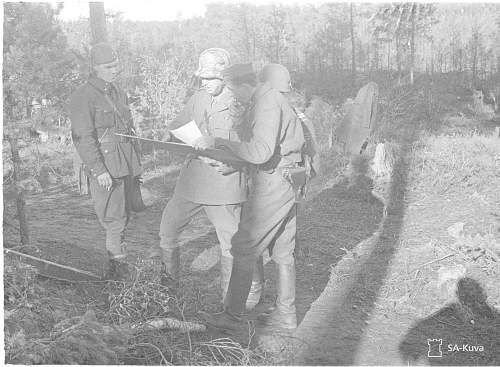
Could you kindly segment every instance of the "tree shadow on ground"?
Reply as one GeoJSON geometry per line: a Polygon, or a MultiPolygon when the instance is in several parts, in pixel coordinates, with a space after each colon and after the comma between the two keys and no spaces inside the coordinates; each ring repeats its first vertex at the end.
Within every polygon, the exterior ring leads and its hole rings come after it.
{"type": "Polygon", "coordinates": [[[368,168],[368,161],[363,157],[353,162],[351,178],[345,177],[338,183],[320,192],[315,198],[299,208],[298,214],[297,245],[296,251],[297,259],[297,314],[299,322],[303,319],[310,306],[320,295],[328,282],[331,270],[343,256],[350,252],[358,243],[371,236],[377,229],[382,219],[383,209],[383,203],[372,195],[373,181],[366,176],[368,168]]]}
{"type": "Polygon", "coordinates": [[[349,274],[349,281],[340,303],[329,305],[329,309],[322,312],[321,319],[325,321],[325,327],[315,333],[313,340],[308,340],[301,353],[291,357],[295,364],[320,365],[351,365],[355,363],[355,358],[369,318],[374,308],[380,289],[384,283],[390,263],[397,249],[402,228],[406,204],[404,197],[409,171],[405,161],[413,139],[410,139],[401,146],[400,157],[395,163],[387,198],[386,209],[387,215],[379,229],[380,233],[375,243],[371,245],[367,254],[363,254],[366,259],[355,269],[353,274],[349,274]],[[324,341],[325,337],[330,340],[326,351],[324,341]],[[317,345],[322,345],[321,349],[317,345]]]}
{"type": "Polygon", "coordinates": [[[500,313],[486,303],[487,296],[479,283],[471,278],[461,278],[457,284],[457,302],[452,303],[424,319],[417,322],[408,332],[399,346],[399,350],[404,360],[410,364],[423,363],[430,365],[500,365],[500,313]]]}
{"type": "MultiPolygon", "coordinates": [[[[320,296],[328,281],[332,267],[361,241],[372,236],[379,226],[383,216],[383,203],[372,195],[373,181],[366,176],[368,160],[364,158],[355,162],[352,177],[344,177],[332,186],[323,190],[312,199],[298,206],[298,219],[296,257],[297,270],[296,301],[298,321],[302,320],[314,301],[320,296]]],[[[186,275],[185,288],[193,287],[199,289],[196,293],[203,297],[204,302],[198,302],[206,312],[221,307],[220,295],[215,283],[218,279],[218,267],[213,267],[210,271],[201,273],[193,272],[189,274],[188,264],[207,246],[215,244],[217,240],[214,232],[186,243],[183,253],[183,267],[186,275]]],[[[276,296],[276,267],[273,261],[269,261],[265,267],[265,279],[264,303],[271,304],[276,296]]],[[[232,333],[232,338],[245,344],[248,342],[248,330],[244,329],[241,333],[232,333]]],[[[266,330],[258,329],[259,334],[267,334],[266,330]]],[[[191,308],[195,301],[192,297],[191,308]]],[[[214,336],[222,336],[215,332],[214,336]]]]}

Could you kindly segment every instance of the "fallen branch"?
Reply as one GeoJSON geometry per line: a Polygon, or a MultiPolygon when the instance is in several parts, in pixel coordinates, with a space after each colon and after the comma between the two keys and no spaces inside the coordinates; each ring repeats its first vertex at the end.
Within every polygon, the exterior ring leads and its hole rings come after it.
{"type": "Polygon", "coordinates": [[[438,259],[436,259],[432,260],[420,265],[416,268],[411,271],[412,272],[421,268],[428,265],[441,261],[445,259],[456,255],[456,253],[450,253],[438,259]]]}
{"type": "Polygon", "coordinates": [[[150,320],[142,323],[132,325],[131,328],[132,329],[143,331],[146,330],[157,330],[166,329],[177,330],[185,332],[202,332],[206,331],[206,326],[202,324],[197,323],[188,321],[183,321],[173,318],[167,317],[150,320]]]}
{"type": "MultiPolygon", "coordinates": [[[[93,279],[98,280],[102,280],[99,276],[90,272],[82,270],[69,266],[60,264],[47,260],[20,252],[8,248],[4,248],[4,252],[7,254],[11,254],[34,261],[35,263],[40,264],[45,267],[50,266],[61,269],[67,270],[71,272],[86,276],[93,279]]],[[[50,275],[44,275],[42,271],[41,275],[48,276],[50,275]]]]}

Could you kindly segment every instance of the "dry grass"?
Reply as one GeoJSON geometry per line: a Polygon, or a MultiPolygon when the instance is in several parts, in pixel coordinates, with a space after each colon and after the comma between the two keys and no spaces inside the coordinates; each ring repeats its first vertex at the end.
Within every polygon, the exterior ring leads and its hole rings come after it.
{"type": "Polygon", "coordinates": [[[77,289],[71,285],[50,281],[42,283],[37,279],[35,269],[18,261],[7,258],[4,273],[5,296],[4,300],[6,325],[5,334],[6,362],[26,364],[116,364],[171,365],[247,365],[270,364],[266,356],[226,338],[213,339],[213,335],[201,331],[198,324],[188,322],[197,317],[184,313],[184,306],[169,288],[161,286],[147,263],[140,263],[131,281],[121,282],[88,283],[77,289]],[[197,325],[197,329],[182,328],[178,330],[132,327],[146,321],[168,316],[182,326],[197,325]]]}
{"type": "Polygon", "coordinates": [[[158,278],[158,275],[153,272],[152,266],[148,266],[148,262],[143,262],[138,265],[135,270],[131,281],[112,281],[108,283],[104,290],[108,295],[109,309],[107,313],[110,322],[120,325],[123,324],[132,324],[146,321],[154,317],[163,316],[171,312],[171,304],[174,299],[172,291],[168,288],[161,285],[158,278]]]}
{"type": "Polygon", "coordinates": [[[413,175],[417,183],[441,192],[445,192],[454,188],[467,191],[474,190],[478,191],[489,188],[500,170],[500,140],[492,136],[486,136],[472,133],[465,136],[428,136],[415,145],[414,155],[411,164],[413,168],[413,175]]]}
{"type": "MultiPolygon", "coordinates": [[[[494,214],[500,206],[498,191],[500,183],[500,138],[469,131],[470,132],[451,135],[424,135],[414,146],[407,163],[411,167],[407,199],[410,206],[416,201],[415,214],[407,213],[406,227],[395,272],[389,276],[381,292],[380,303],[388,309],[392,308],[397,312],[415,314],[422,317],[455,298],[455,283],[462,277],[469,276],[479,281],[490,297],[490,304],[499,307],[500,303],[497,280],[500,275],[500,220],[494,214]],[[450,222],[462,229],[454,233],[450,226],[446,234],[446,229],[450,222]],[[441,279],[443,274],[452,274],[451,279],[441,279]]],[[[479,124],[480,120],[474,119],[475,124],[479,124]]]]}

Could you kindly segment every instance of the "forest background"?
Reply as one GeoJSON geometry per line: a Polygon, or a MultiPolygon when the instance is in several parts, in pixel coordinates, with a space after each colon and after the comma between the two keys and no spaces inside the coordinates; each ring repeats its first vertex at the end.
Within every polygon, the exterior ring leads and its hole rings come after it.
{"type": "MultiPolygon", "coordinates": [[[[179,111],[190,88],[199,53],[209,47],[224,47],[231,53],[234,62],[253,62],[257,67],[268,62],[282,63],[291,71],[295,87],[309,96],[318,95],[333,105],[339,104],[369,80],[402,84],[411,83],[420,75],[437,76],[441,74],[454,75],[457,85],[492,90],[500,78],[500,4],[435,4],[413,3],[370,4],[333,3],[318,6],[305,4],[290,6],[277,4],[256,6],[248,3],[213,3],[207,5],[205,16],[182,20],[159,22],[126,21],[120,13],[106,13],[108,40],[118,49],[122,70],[121,81],[131,97],[136,123],[150,134],[159,129],[179,111]]],[[[67,111],[68,97],[88,75],[88,55],[91,39],[89,18],[82,18],[72,21],[62,21],[59,15],[64,4],[34,3],[4,3],[3,89],[4,95],[4,127],[32,117],[34,109],[41,112],[32,124],[68,126],[67,111]]]]}
{"type": "MultiPolygon", "coordinates": [[[[415,320],[429,315],[449,299],[434,292],[435,279],[456,272],[457,266],[475,264],[483,267],[476,273],[493,301],[498,306],[497,266],[500,253],[490,249],[498,228],[498,101],[500,97],[500,4],[431,4],[427,3],[288,5],[266,5],[211,3],[203,17],[163,22],[129,21],[119,12],[106,12],[106,38],[118,50],[122,73],[119,80],[129,95],[138,134],[160,139],[167,123],[178,113],[197,82],[192,78],[200,52],[209,47],[226,47],[235,62],[253,62],[257,70],[267,62],[281,62],[291,71],[294,87],[303,95],[300,106],[315,125],[324,158],[322,172],[312,186],[309,203],[305,204],[298,231],[302,239],[299,260],[298,308],[303,316],[325,287],[328,275],[340,258],[350,261],[353,247],[371,233],[383,213],[369,194],[354,193],[340,180],[348,167],[349,156],[332,151],[332,132],[350,117],[348,111],[357,90],[371,80],[379,85],[377,124],[372,142],[383,143],[409,167],[396,163],[394,173],[401,186],[386,198],[389,212],[387,243],[381,242],[383,248],[402,247],[393,275],[382,287],[388,256],[383,251],[380,269],[362,266],[368,280],[378,278],[382,293],[402,298],[382,298],[376,301],[387,302],[374,331],[399,329],[399,335],[387,335],[387,343],[395,343],[413,324],[400,318],[402,309],[415,320]],[[475,231],[458,234],[453,257],[440,247],[447,227],[462,222],[475,231]],[[397,239],[407,200],[416,202],[413,213],[414,238],[397,239]],[[408,275],[408,261],[422,260],[417,273],[408,275]],[[409,188],[403,190],[410,165],[409,188]],[[480,135],[496,129],[495,137],[480,135]],[[434,273],[423,266],[435,265],[434,273]]],[[[20,249],[33,256],[95,272],[99,271],[102,236],[89,198],[77,194],[67,106],[70,94],[88,77],[88,58],[93,36],[89,17],[67,22],[60,17],[64,4],[4,2],[3,75],[3,249],[20,249]]],[[[36,278],[32,268],[5,255],[4,271],[6,342],[6,363],[118,364],[125,363],[200,365],[221,364],[212,350],[226,351],[225,364],[237,365],[274,364],[245,348],[218,339],[207,344],[214,335],[181,333],[142,332],[124,341],[124,332],[116,326],[168,315],[180,320],[196,320],[196,311],[215,311],[218,301],[216,288],[217,270],[195,272],[187,269],[181,301],[147,278],[123,283],[68,286],[36,278]],[[121,314],[122,305],[131,306],[127,314],[121,314]],[[226,357],[239,349],[238,358],[226,357]],[[97,313],[88,315],[89,305],[97,313]]],[[[144,152],[145,184],[154,205],[133,220],[129,244],[134,255],[155,244],[161,211],[173,191],[181,160],[155,150],[144,152]]],[[[192,250],[182,256],[190,269],[195,259],[204,258],[216,240],[202,217],[191,226],[192,250]]],[[[335,335],[337,343],[324,346],[324,351],[341,351],[337,365],[353,364],[347,349],[358,347],[355,333],[366,328],[352,323],[344,328],[352,333],[335,335]]],[[[361,354],[380,362],[385,356],[372,357],[381,344],[379,337],[370,337],[374,344],[361,354]]],[[[340,320],[370,321],[352,310],[349,316],[340,308],[340,320]]],[[[369,300],[361,281],[355,289],[360,301],[369,300]]],[[[367,160],[375,154],[375,144],[370,144],[365,155],[367,160]]],[[[319,339],[331,341],[318,331],[319,339]]],[[[325,322],[325,329],[338,331],[325,322]]]]}

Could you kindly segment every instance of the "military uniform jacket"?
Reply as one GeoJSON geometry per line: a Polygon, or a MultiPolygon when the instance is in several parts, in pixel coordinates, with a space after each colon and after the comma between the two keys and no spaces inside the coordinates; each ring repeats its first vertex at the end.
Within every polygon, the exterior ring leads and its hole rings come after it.
{"type": "MultiPolygon", "coordinates": [[[[210,205],[236,204],[247,200],[247,178],[245,173],[240,170],[224,176],[198,158],[190,158],[182,169],[176,185],[176,194],[196,203],[210,205]]],[[[199,128],[203,135],[212,136],[227,139],[231,141],[239,141],[240,127],[238,121],[231,116],[229,108],[234,99],[232,94],[225,88],[220,95],[213,97],[204,90],[197,91],[189,100],[184,109],[168,127],[174,129],[194,120],[199,128]]]]}
{"type": "Polygon", "coordinates": [[[247,126],[249,130],[245,134],[244,141],[237,143],[221,141],[222,145],[226,146],[238,156],[248,162],[255,164],[262,170],[271,172],[278,168],[294,166],[302,161],[302,149],[305,143],[303,128],[294,111],[284,96],[278,91],[272,88],[270,84],[266,82],[258,86],[253,96],[249,109],[246,114],[246,118],[249,122],[247,126]]]}
{"type": "Polygon", "coordinates": [[[111,83],[107,83],[101,79],[92,76],[89,81],[74,92],[70,100],[70,114],[73,143],[89,175],[96,177],[108,171],[113,178],[123,177],[129,175],[138,175],[142,173],[142,169],[138,155],[132,143],[125,138],[121,138],[114,135],[115,132],[129,134],[133,126],[131,115],[128,107],[126,94],[119,88],[111,83]],[[104,93],[113,101],[118,113],[114,108],[105,98],[104,93]]]}

